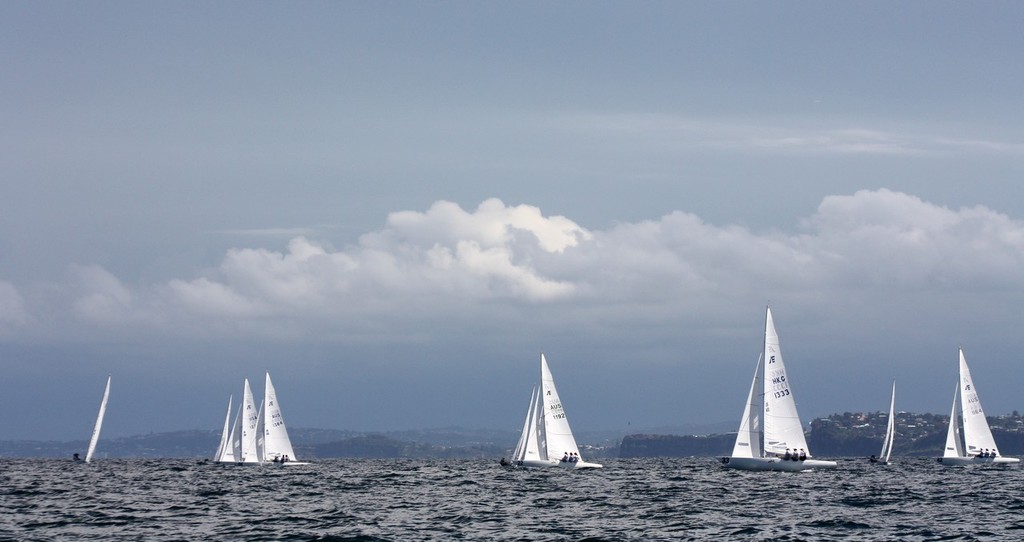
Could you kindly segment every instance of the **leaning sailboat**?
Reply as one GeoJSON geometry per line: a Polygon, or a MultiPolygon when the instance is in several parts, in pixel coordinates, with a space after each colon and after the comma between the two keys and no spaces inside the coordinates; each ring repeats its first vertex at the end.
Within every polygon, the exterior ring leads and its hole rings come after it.
{"type": "Polygon", "coordinates": [[[233,442],[233,435],[235,427],[231,427],[232,396],[229,395],[229,400],[220,442],[218,449],[213,458],[214,462],[229,463],[233,463],[237,461],[234,451],[233,442]]]}
{"type": "Polygon", "coordinates": [[[109,374],[103,394],[92,434],[90,440],[85,459],[86,463],[90,462],[94,454],[98,441],[103,423],[109,395],[111,379],[109,374]]]}
{"type": "Polygon", "coordinates": [[[601,464],[588,462],[583,459],[573,435],[544,354],[541,354],[541,386],[533,391],[522,433],[513,456],[513,465],[525,467],[559,467],[576,469],[593,468],[603,468],[601,464]]]}
{"type": "Polygon", "coordinates": [[[936,458],[938,462],[947,465],[959,465],[983,463],[1019,463],[1019,459],[1000,456],[981,404],[961,347],[959,351],[959,382],[954,394],[943,457],[936,458]],[[963,431],[960,430],[960,422],[958,418],[962,418],[963,431]]]}
{"type": "Polygon", "coordinates": [[[883,464],[888,464],[891,456],[895,429],[895,413],[894,409],[895,387],[895,380],[893,383],[889,410],[888,414],[886,432],[883,440],[883,444],[879,457],[872,462],[883,464]]]}
{"type": "Polygon", "coordinates": [[[766,311],[764,346],[762,355],[757,364],[732,454],[720,459],[725,467],[744,470],[798,471],[819,468],[835,468],[837,462],[813,459],[807,444],[783,361],[779,340],[769,306],[766,311]]]}

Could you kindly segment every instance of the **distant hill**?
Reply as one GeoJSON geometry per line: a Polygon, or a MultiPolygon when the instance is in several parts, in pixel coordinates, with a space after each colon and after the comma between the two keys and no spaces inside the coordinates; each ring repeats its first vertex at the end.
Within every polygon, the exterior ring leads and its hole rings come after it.
{"type": "MultiPolygon", "coordinates": [[[[304,428],[288,429],[297,456],[306,459],[341,457],[362,457],[373,458],[404,457],[502,457],[518,438],[518,434],[506,431],[478,430],[447,427],[437,429],[376,433],[304,428]]],[[[188,430],[105,439],[101,439],[96,453],[98,457],[177,458],[205,458],[212,457],[219,443],[220,433],[216,431],[188,430]]],[[[87,444],[86,440],[66,441],[0,441],[0,457],[41,457],[52,458],[71,457],[75,452],[84,455],[87,444]]]]}
{"type": "MultiPolygon", "coordinates": [[[[337,430],[296,428],[289,431],[297,457],[304,459],[336,458],[496,458],[509,455],[518,438],[518,432],[446,427],[430,429],[373,433],[337,430]]],[[[651,432],[629,435],[620,439],[614,431],[577,433],[586,458],[721,456],[731,453],[736,433],[721,432],[701,435],[657,434],[651,432]]],[[[818,457],[863,457],[878,453],[886,421],[885,412],[836,414],[813,420],[807,433],[808,445],[818,457]]],[[[97,457],[176,458],[208,458],[214,455],[220,436],[218,431],[191,430],[102,439],[97,450],[97,457]]],[[[902,412],[897,414],[897,434],[894,446],[894,455],[935,456],[940,454],[945,441],[948,416],[902,412]]],[[[66,458],[75,453],[83,454],[88,444],[85,440],[71,441],[0,441],[0,457],[31,457],[66,458]]],[[[1001,452],[1005,455],[1024,455],[1024,418],[1015,412],[1011,415],[988,418],[1001,452]]]]}

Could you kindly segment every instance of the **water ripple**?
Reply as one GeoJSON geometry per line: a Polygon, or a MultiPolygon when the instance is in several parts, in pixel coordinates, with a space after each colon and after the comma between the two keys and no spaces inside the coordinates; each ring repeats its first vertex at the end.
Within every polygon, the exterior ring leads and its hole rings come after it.
{"type": "Polygon", "coordinates": [[[0,480],[0,539],[35,540],[136,540],[233,539],[348,542],[388,542],[398,540],[532,540],[622,541],[643,540],[880,540],[919,541],[1020,540],[1024,499],[1019,493],[1024,474],[1021,468],[984,466],[950,468],[926,459],[906,459],[885,467],[847,459],[834,471],[794,473],[754,473],[723,470],[711,459],[650,459],[606,460],[606,469],[595,471],[520,471],[503,469],[491,461],[346,460],[321,462],[294,468],[230,467],[187,460],[105,460],[88,464],[49,460],[8,460],[0,480]]]}

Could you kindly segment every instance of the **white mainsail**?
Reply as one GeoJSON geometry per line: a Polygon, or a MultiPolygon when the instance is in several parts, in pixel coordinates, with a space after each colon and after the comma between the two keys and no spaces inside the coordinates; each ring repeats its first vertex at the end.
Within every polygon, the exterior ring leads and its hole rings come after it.
{"type": "Polygon", "coordinates": [[[237,459],[241,463],[259,463],[261,460],[257,443],[257,428],[260,416],[255,404],[248,379],[244,379],[243,402],[240,450],[240,454],[237,459]]]}
{"type": "Polygon", "coordinates": [[[796,452],[804,449],[809,457],[810,455],[784,364],[778,335],[774,325],[770,306],[766,312],[764,356],[764,453],[782,454],[789,450],[796,452]]]}
{"type": "Polygon", "coordinates": [[[285,457],[290,461],[295,461],[296,457],[289,438],[275,391],[269,373],[266,373],[264,406],[265,410],[263,422],[264,429],[263,450],[262,457],[264,461],[278,461],[285,457]]]}
{"type": "Polygon", "coordinates": [[[760,382],[762,377],[761,366],[762,357],[759,356],[742,418],[731,457],[762,457],[761,442],[762,437],[760,420],[763,409],[763,402],[760,396],[762,387],[760,382]]]}
{"type": "Polygon", "coordinates": [[[98,441],[103,423],[109,395],[111,379],[109,374],[107,380],[92,434],[90,440],[85,459],[85,462],[90,462],[94,454],[98,441]]]}
{"type": "Polygon", "coordinates": [[[570,427],[553,379],[544,355],[541,353],[541,396],[546,444],[545,448],[547,459],[558,459],[566,455],[579,455],[579,451],[570,427]]]}
{"type": "Polygon", "coordinates": [[[998,450],[987,421],[978,394],[971,377],[962,349],[959,350],[959,379],[964,441],[966,455],[975,455],[984,451],[998,456],[998,450]]]}
{"type": "Polygon", "coordinates": [[[887,425],[882,449],[878,460],[882,463],[888,463],[892,452],[892,447],[894,439],[895,421],[894,401],[895,395],[895,380],[892,387],[890,406],[888,414],[887,425]]]}
{"type": "Polygon", "coordinates": [[[231,433],[231,429],[230,425],[231,419],[232,402],[233,396],[229,395],[229,400],[223,428],[220,443],[217,451],[213,459],[218,462],[234,462],[235,460],[232,452],[231,433]]]}

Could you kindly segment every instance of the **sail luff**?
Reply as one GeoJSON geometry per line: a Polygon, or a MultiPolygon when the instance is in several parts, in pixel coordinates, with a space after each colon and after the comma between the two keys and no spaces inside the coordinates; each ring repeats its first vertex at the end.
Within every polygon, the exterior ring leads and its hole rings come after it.
{"type": "Polygon", "coordinates": [[[85,462],[90,462],[94,454],[99,438],[103,423],[110,390],[111,377],[109,374],[107,380],[92,434],[90,440],[85,459],[85,462]]]}

